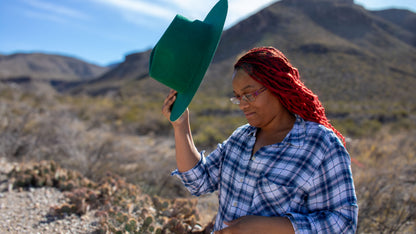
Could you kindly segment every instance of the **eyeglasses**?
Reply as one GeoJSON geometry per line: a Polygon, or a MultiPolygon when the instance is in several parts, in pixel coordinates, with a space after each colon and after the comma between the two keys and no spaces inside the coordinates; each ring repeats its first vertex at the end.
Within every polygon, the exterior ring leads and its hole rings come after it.
{"type": "Polygon", "coordinates": [[[239,105],[241,102],[241,100],[248,102],[253,102],[257,96],[266,90],[268,89],[265,87],[263,87],[259,89],[252,93],[247,94],[240,96],[238,96],[230,98],[230,101],[234,104],[239,105]]]}

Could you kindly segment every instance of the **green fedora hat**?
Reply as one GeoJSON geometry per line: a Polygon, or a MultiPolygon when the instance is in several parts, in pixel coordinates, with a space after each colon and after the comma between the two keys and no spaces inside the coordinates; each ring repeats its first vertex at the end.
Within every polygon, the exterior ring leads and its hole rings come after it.
{"type": "Polygon", "coordinates": [[[149,75],[156,80],[178,92],[175,103],[173,105],[170,120],[174,121],[178,119],[189,105],[199,87],[206,72],[211,62],[218,45],[222,32],[228,9],[228,4],[227,0],[220,0],[211,10],[203,21],[197,20],[191,21],[183,16],[177,15],[157,43],[151,52],[149,66],[149,75]]]}

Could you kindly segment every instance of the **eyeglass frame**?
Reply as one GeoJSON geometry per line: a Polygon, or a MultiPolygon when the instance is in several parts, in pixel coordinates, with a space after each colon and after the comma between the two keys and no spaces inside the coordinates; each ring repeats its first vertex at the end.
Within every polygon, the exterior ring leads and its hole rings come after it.
{"type": "Polygon", "coordinates": [[[230,100],[233,104],[239,105],[241,104],[241,100],[248,102],[254,102],[256,97],[268,89],[264,86],[263,87],[251,93],[243,95],[239,97],[231,97],[230,100]]]}

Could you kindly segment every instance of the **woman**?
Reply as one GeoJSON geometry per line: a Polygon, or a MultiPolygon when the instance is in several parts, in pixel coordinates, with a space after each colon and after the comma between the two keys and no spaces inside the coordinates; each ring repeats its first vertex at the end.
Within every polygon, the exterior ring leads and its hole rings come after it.
{"type": "MultiPolygon", "coordinates": [[[[280,51],[272,47],[253,48],[235,63],[232,84],[235,97],[230,100],[244,112],[248,124],[240,127],[224,142],[206,157],[198,152],[193,141],[189,123],[189,113],[188,109],[178,120],[171,122],[175,132],[177,170],[173,173],[180,177],[187,188],[195,196],[219,190],[219,208],[214,228],[215,233],[354,233],[356,229],[358,209],[350,166],[350,157],[344,146],[344,138],[327,120],[323,107],[316,96],[301,82],[298,71],[280,51]]],[[[171,91],[164,103],[162,113],[169,119],[170,109],[175,100],[175,91],[171,91]]]]}

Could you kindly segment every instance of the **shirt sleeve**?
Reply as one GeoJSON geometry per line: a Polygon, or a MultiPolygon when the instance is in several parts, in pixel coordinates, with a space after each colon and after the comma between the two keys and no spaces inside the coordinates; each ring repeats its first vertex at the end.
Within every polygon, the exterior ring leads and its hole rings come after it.
{"type": "Polygon", "coordinates": [[[350,163],[350,156],[342,145],[338,145],[332,148],[326,154],[324,159],[311,180],[311,186],[307,199],[309,214],[291,213],[285,214],[291,221],[296,233],[355,233],[357,225],[358,213],[358,206],[353,181],[350,163]]]}
{"type": "Polygon", "coordinates": [[[217,149],[210,154],[206,158],[204,155],[204,151],[201,152],[201,158],[195,167],[185,172],[179,172],[177,168],[171,175],[175,175],[179,177],[184,185],[192,195],[197,196],[213,192],[213,191],[217,190],[220,176],[220,168],[222,160],[223,151],[223,147],[225,143],[218,145],[217,149]]]}

